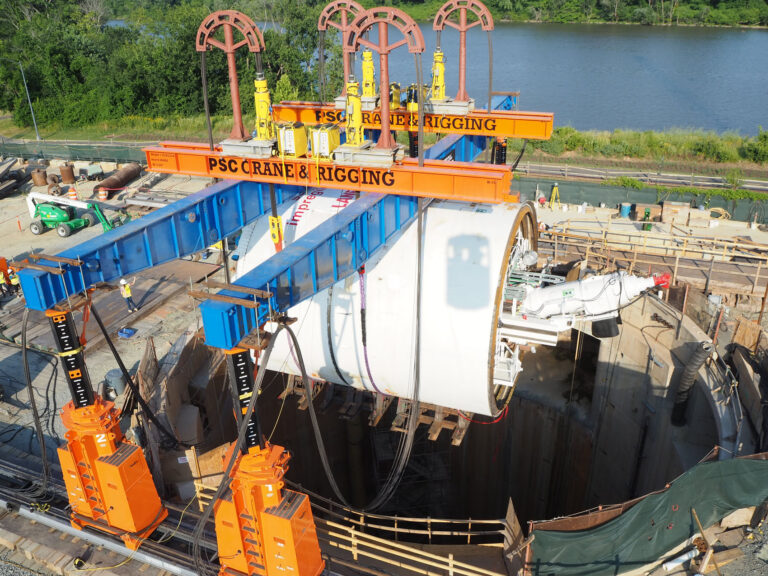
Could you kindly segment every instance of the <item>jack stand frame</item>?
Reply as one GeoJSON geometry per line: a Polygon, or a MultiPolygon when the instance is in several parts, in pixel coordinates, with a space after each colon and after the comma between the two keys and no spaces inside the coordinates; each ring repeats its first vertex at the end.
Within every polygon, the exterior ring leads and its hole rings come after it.
{"type": "MultiPolygon", "coordinates": [[[[242,453],[234,454],[235,444],[231,445],[224,458],[225,466],[233,458],[237,459],[230,474],[231,481],[229,494],[216,502],[214,510],[216,536],[221,567],[219,576],[271,576],[289,574],[296,576],[319,576],[326,566],[321,555],[308,495],[284,489],[284,477],[290,456],[282,447],[270,444],[262,440],[255,409],[249,420],[242,453]]],[[[228,369],[233,383],[240,421],[247,412],[254,389],[254,367],[249,350],[235,348],[226,352],[228,369]]]]}
{"type": "Polygon", "coordinates": [[[80,530],[88,526],[120,537],[128,549],[135,550],[164,521],[168,514],[158,495],[143,452],[139,446],[126,441],[120,428],[120,414],[112,402],[103,400],[98,394],[94,394],[84,362],[83,349],[78,338],[71,312],[50,310],[45,314],[49,317],[72,397],[62,410],[62,420],[66,428],[66,444],[57,449],[72,512],[71,524],[80,530]]]}

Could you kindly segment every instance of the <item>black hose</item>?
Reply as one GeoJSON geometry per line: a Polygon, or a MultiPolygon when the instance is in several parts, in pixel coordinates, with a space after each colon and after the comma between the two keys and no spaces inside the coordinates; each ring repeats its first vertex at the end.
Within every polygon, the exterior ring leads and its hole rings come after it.
{"type": "Polygon", "coordinates": [[[215,504],[223,495],[229,484],[230,474],[241,453],[245,440],[248,425],[256,407],[260,389],[266,372],[266,367],[278,335],[286,326],[280,325],[272,337],[262,357],[262,364],[264,368],[259,370],[253,387],[253,392],[246,412],[241,419],[233,451],[216,492],[199,518],[192,535],[192,554],[196,570],[200,576],[205,576],[206,567],[201,563],[200,546],[200,539],[213,511],[215,504]]]}
{"type": "Polygon", "coordinates": [[[520,151],[520,152],[515,160],[512,164],[510,169],[513,173],[515,171],[525,152],[528,141],[527,139],[523,141],[523,145],[520,151]]]}
{"type": "Polygon", "coordinates": [[[207,73],[206,54],[204,50],[201,54],[201,67],[202,89],[207,126],[209,141],[209,147],[212,152],[214,149],[214,145],[212,131],[212,125],[209,106],[207,83],[207,73]]]}
{"type": "Polygon", "coordinates": [[[39,444],[43,469],[40,485],[29,494],[34,497],[39,497],[46,494],[50,471],[44,435],[34,395],[34,389],[30,373],[27,352],[27,327],[28,323],[29,309],[25,308],[23,315],[22,326],[22,359],[24,370],[24,375],[34,422],[35,431],[39,444]]]}
{"type": "Polygon", "coordinates": [[[190,448],[192,445],[178,440],[175,435],[166,428],[153,413],[151,409],[143,398],[132,378],[128,372],[107,331],[92,301],[91,304],[91,311],[127,383],[132,392],[134,397],[141,407],[147,417],[172,444],[174,448],[179,447],[190,448]]]}
{"type": "Polygon", "coordinates": [[[328,303],[326,316],[327,334],[327,338],[330,356],[333,367],[336,373],[344,385],[351,386],[351,385],[343,375],[338,365],[334,351],[332,335],[332,309],[333,289],[333,285],[331,285],[328,290],[328,303]]]}
{"type": "Polygon", "coordinates": [[[712,343],[707,341],[699,342],[694,352],[686,364],[685,369],[681,377],[676,394],[674,407],[672,412],[671,421],[674,426],[683,426],[687,423],[686,412],[690,394],[695,382],[698,372],[701,367],[714,351],[714,347],[712,343]]]}

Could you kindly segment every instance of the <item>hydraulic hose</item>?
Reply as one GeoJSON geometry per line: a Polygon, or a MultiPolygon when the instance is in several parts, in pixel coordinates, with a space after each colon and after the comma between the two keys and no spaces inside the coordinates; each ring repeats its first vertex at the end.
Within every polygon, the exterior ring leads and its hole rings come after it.
{"type": "Polygon", "coordinates": [[[92,301],[91,303],[91,311],[122,373],[136,400],[139,404],[147,417],[170,442],[172,442],[174,447],[179,447],[190,448],[192,445],[178,440],[175,435],[166,428],[153,413],[151,409],[143,398],[134,381],[128,372],[107,331],[92,301]]]}
{"type": "Polygon", "coordinates": [[[41,422],[34,395],[34,389],[31,378],[27,353],[27,327],[28,323],[29,309],[25,308],[22,321],[22,359],[26,384],[30,406],[32,411],[35,430],[40,449],[43,470],[41,482],[38,488],[31,491],[29,496],[38,497],[45,495],[47,491],[47,487],[50,471],[44,435],[41,422]]]}

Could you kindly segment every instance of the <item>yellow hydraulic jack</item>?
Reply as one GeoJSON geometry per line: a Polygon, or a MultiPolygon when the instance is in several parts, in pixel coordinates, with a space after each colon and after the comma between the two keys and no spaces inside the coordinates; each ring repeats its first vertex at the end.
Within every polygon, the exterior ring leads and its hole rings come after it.
{"type": "Polygon", "coordinates": [[[263,73],[257,73],[254,82],[255,89],[254,94],[256,123],[255,126],[255,138],[258,140],[272,140],[275,138],[274,125],[272,116],[271,99],[266,80],[263,73]]]}
{"type": "Polygon", "coordinates": [[[111,401],[106,401],[94,392],[85,366],[83,349],[70,311],[48,310],[45,315],[49,318],[72,398],[62,409],[62,419],[66,429],[66,445],[57,448],[71,509],[71,523],[77,528],[90,527],[119,536],[128,548],[135,551],[169,514],[160,501],[141,448],[125,440],[120,427],[120,413],[111,401]]]}
{"type": "Polygon", "coordinates": [[[433,58],[432,74],[431,95],[431,101],[441,101],[445,100],[445,71],[444,54],[439,50],[435,50],[433,58]]]}
{"type": "Polygon", "coordinates": [[[362,98],[376,98],[376,89],[375,70],[371,51],[367,50],[363,52],[362,67],[362,98]]]}
{"type": "Polygon", "coordinates": [[[359,93],[359,82],[352,80],[347,83],[346,110],[346,144],[349,146],[361,146],[364,142],[364,135],[362,115],[361,100],[359,93]]]}

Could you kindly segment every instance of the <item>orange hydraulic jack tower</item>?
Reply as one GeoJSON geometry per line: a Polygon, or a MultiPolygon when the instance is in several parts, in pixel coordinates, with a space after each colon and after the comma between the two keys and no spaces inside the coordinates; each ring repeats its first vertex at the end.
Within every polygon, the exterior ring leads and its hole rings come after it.
{"type": "MultiPolygon", "coordinates": [[[[267,443],[262,438],[258,423],[257,413],[254,409],[248,422],[241,454],[233,455],[233,444],[225,457],[227,462],[233,457],[237,459],[230,473],[230,493],[215,503],[215,522],[221,575],[238,575],[261,576],[279,574],[291,574],[295,576],[318,576],[324,569],[308,495],[285,489],[283,478],[288,469],[289,454],[281,447],[267,443]]],[[[249,350],[235,348],[227,352],[227,362],[242,416],[246,415],[254,390],[254,367],[249,350]]]]}
{"type": "Polygon", "coordinates": [[[142,450],[139,446],[125,440],[120,427],[119,411],[111,401],[106,401],[93,391],[84,360],[84,348],[78,336],[71,311],[48,310],[45,315],[49,318],[72,397],[63,408],[62,419],[66,428],[66,445],[57,449],[72,512],[71,521],[76,528],[90,527],[120,536],[128,549],[135,550],[149,536],[168,515],[159,498],[142,450]]]}

